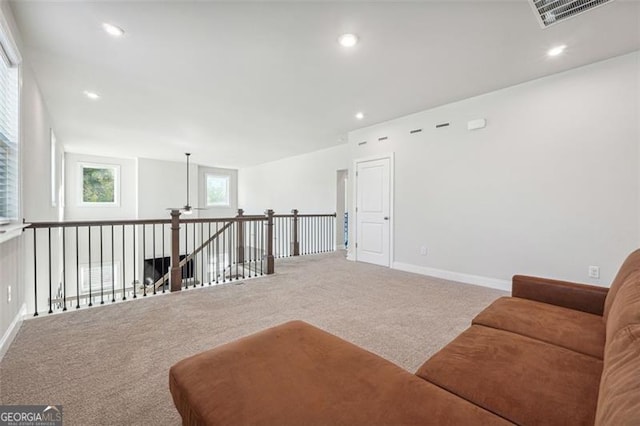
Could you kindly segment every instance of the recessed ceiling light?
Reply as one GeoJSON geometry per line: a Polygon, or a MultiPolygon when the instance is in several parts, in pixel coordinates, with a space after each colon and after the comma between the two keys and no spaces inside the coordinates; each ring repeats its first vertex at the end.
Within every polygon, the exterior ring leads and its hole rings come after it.
{"type": "Polygon", "coordinates": [[[90,91],[86,91],[86,90],[83,92],[87,98],[94,100],[98,100],[100,97],[97,93],[90,91]]]}
{"type": "Polygon", "coordinates": [[[124,35],[125,31],[121,28],[115,25],[108,23],[103,23],[102,26],[105,32],[114,37],[120,37],[124,35]]]}
{"type": "Polygon", "coordinates": [[[359,120],[362,120],[364,117],[364,113],[360,112],[359,112],[355,114],[355,118],[359,120]]]}
{"type": "Polygon", "coordinates": [[[355,46],[358,42],[358,36],[354,34],[348,33],[340,36],[338,40],[340,44],[344,47],[351,47],[355,46]]]}
{"type": "Polygon", "coordinates": [[[554,57],[559,55],[563,53],[567,47],[566,45],[560,45],[552,48],[547,52],[548,56],[554,57]]]}

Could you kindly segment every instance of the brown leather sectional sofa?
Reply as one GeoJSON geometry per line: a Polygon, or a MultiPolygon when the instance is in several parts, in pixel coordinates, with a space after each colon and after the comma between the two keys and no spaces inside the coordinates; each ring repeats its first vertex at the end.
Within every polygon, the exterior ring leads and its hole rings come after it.
{"type": "Polygon", "coordinates": [[[414,375],[367,351],[328,333],[300,321],[289,322],[181,361],[170,369],[170,390],[185,425],[563,425],[598,425],[625,426],[640,425],[640,253],[639,249],[627,258],[609,289],[546,279],[518,276],[513,278],[512,296],[498,299],[475,318],[469,328],[423,364],[414,375]]]}

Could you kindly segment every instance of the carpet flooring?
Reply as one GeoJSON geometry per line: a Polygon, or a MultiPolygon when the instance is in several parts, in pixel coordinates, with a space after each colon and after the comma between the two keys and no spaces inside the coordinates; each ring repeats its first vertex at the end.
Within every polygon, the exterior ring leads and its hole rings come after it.
{"type": "Polygon", "coordinates": [[[168,388],[168,368],[180,359],[257,331],[294,319],[304,320],[365,348],[413,372],[421,363],[470,325],[470,320],[493,300],[506,294],[501,291],[437,279],[346,260],[342,252],[293,258],[276,261],[276,275],[246,281],[242,284],[229,284],[152,297],[74,312],[26,320],[0,365],[0,404],[62,404],[65,425],[179,425],[180,419],[173,405],[168,388]]]}

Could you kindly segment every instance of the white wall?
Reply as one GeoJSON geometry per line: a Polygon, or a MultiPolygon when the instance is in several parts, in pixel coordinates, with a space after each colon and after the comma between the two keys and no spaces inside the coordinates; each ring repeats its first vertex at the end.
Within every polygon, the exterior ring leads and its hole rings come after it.
{"type": "Polygon", "coordinates": [[[244,209],[247,214],[261,214],[267,209],[272,208],[276,213],[285,214],[296,208],[302,213],[334,213],[336,209],[336,202],[337,198],[336,189],[337,170],[348,168],[348,148],[347,143],[330,148],[238,170],[239,172],[239,207],[244,209]]]}
{"type": "Polygon", "coordinates": [[[353,170],[353,160],[385,152],[395,152],[395,267],[427,273],[453,272],[507,281],[515,273],[530,274],[608,285],[627,254],[639,245],[640,187],[638,179],[639,165],[639,56],[637,52],[352,132],[349,136],[349,156],[353,170]],[[486,117],[488,125],[484,130],[466,131],[467,120],[486,117]],[[588,265],[601,266],[601,280],[590,280],[587,275],[588,265]],[[435,129],[435,123],[450,122],[450,127],[435,129]],[[422,244],[429,249],[426,257],[419,254],[422,244]],[[421,133],[410,135],[409,130],[423,128],[421,133]],[[379,143],[378,138],[384,136],[389,139],[379,143]]]}
{"type": "MultiPolygon", "coordinates": [[[[169,218],[169,212],[166,208],[180,207],[186,205],[186,162],[177,162],[138,158],[138,214],[141,219],[148,219],[169,218]]],[[[192,164],[190,168],[190,203],[193,207],[197,204],[198,188],[198,180],[197,165],[192,164]]]]}
{"type": "MultiPolygon", "coordinates": [[[[50,131],[53,126],[39,88],[29,64],[29,58],[24,56],[21,68],[21,115],[20,119],[21,161],[21,198],[22,216],[29,221],[53,221],[61,219],[59,207],[51,206],[51,169],[50,131]]],[[[32,269],[32,263],[25,265],[20,264],[27,258],[31,259],[30,230],[27,233],[0,244],[0,339],[6,336],[12,323],[20,324],[19,315],[31,286],[27,286],[28,276],[32,269]],[[8,301],[7,286],[12,286],[12,301],[8,301]]],[[[14,21],[8,2],[0,0],[0,8],[8,22],[18,47],[22,47],[21,38],[14,21]]],[[[60,138],[56,154],[59,165],[62,159],[62,142],[60,138]]],[[[59,168],[56,179],[57,185],[56,192],[60,192],[61,173],[59,168]]],[[[4,347],[0,347],[1,356],[4,347]]],[[[56,245],[56,234],[53,239],[56,245]]]]}

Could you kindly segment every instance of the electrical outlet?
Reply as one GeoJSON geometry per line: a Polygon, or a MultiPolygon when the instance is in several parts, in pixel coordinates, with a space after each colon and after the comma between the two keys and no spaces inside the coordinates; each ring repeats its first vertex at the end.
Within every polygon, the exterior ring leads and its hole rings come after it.
{"type": "Polygon", "coordinates": [[[598,266],[589,266],[588,270],[588,274],[589,278],[598,279],[600,278],[600,270],[598,266]]]}
{"type": "Polygon", "coordinates": [[[420,251],[420,255],[424,256],[427,255],[427,247],[425,246],[421,246],[420,251]]]}
{"type": "Polygon", "coordinates": [[[7,288],[7,302],[11,302],[12,296],[12,287],[9,285],[7,288]]]}

